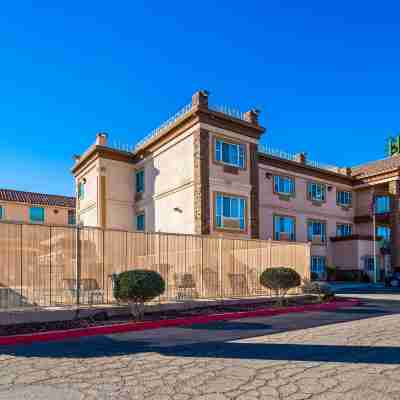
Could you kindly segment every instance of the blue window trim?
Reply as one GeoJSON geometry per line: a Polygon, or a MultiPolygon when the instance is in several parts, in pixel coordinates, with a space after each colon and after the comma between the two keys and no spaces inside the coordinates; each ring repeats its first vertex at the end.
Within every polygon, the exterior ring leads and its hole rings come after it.
{"type": "Polygon", "coordinates": [[[293,178],[288,176],[276,175],[274,175],[273,180],[274,180],[273,185],[274,183],[274,192],[278,194],[289,195],[294,195],[295,191],[295,183],[293,178]]]}
{"type": "Polygon", "coordinates": [[[76,215],[75,210],[68,210],[68,225],[76,225],[76,215]]]}
{"type": "Polygon", "coordinates": [[[216,193],[215,200],[215,225],[217,229],[233,229],[239,231],[244,231],[247,229],[246,222],[246,213],[247,207],[245,198],[239,196],[216,193]],[[224,227],[224,220],[225,218],[233,220],[237,220],[239,224],[239,228],[236,229],[228,227],[224,227]]]}
{"type": "Polygon", "coordinates": [[[322,243],[326,243],[326,234],[327,226],[326,222],[322,221],[313,220],[309,220],[307,223],[307,232],[308,240],[312,242],[313,236],[320,235],[322,243]]]}
{"type": "Polygon", "coordinates": [[[348,207],[352,205],[352,192],[343,190],[339,190],[338,192],[337,190],[337,204],[343,206],[348,207]]]}
{"type": "Polygon", "coordinates": [[[314,182],[308,182],[308,191],[307,189],[309,200],[319,202],[325,202],[326,200],[326,186],[324,183],[314,182]]]}
{"type": "Polygon", "coordinates": [[[145,190],[145,173],[144,169],[140,169],[142,170],[136,171],[135,176],[135,183],[136,193],[143,193],[145,190]]]}
{"type": "Polygon", "coordinates": [[[326,270],[326,256],[311,256],[311,272],[313,272],[319,274],[324,274],[326,270]]]}
{"type": "Polygon", "coordinates": [[[220,163],[232,166],[243,169],[247,168],[246,167],[246,145],[244,144],[230,142],[225,140],[221,138],[215,138],[215,152],[214,156],[216,161],[220,163]]]}
{"type": "Polygon", "coordinates": [[[289,237],[288,241],[289,240],[294,241],[296,240],[296,221],[295,217],[288,216],[282,215],[274,215],[274,219],[273,223],[274,229],[274,240],[281,240],[281,236],[279,236],[283,233],[287,234],[289,237]]]}
{"type": "Polygon", "coordinates": [[[139,231],[145,231],[145,213],[140,213],[136,215],[136,230],[139,231]]]}
{"type": "Polygon", "coordinates": [[[390,197],[388,196],[376,196],[375,201],[375,213],[378,214],[383,214],[387,213],[391,211],[390,197]]]}
{"type": "Polygon", "coordinates": [[[337,224],[336,235],[338,237],[344,237],[351,236],[352,234],[353,227],[352,224],[348,223],[339,223],[337,224]]]}
{"type": "Polygon", "coordinates": [[[0,220],[3,220],[4,218],[4,208],[1,204],[0,206],[0,220]]]}
{"type": "Polygon", "coordinates": [[[39,223],[43,223],[45,220],[45,211],[44,207],[30,207],[30,214],[29,212],[31,222],[39,223]],[[39,216],[35,215],[35,213],[39,213],[39,216]]]}
{"type": "Polygon", "coordinates": [[[85,186],[84,182],[79,182],[78,185],[78,199],[80,200],[84,200],[85,196],[85,186]]]}

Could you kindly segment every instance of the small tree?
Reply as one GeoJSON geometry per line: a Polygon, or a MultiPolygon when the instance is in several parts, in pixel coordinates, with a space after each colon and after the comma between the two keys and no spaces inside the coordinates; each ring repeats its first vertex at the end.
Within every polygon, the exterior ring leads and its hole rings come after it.
{"type": "Polygon", "coordinates": [[[278,304],[282,304],[285,297],[288,291],[293,288],[297,287],[301,285],[301,278],[299,274],[294,270],[290,268],[284,267],[278,267],[274,268],[268,268],[261,274],[260,279],[260,284],[265,287],[273,291],[278,298],[278,304]]]}
{"type": "Polygon", "coordinates": [[[132,314],[135,319],[142,319],[144,314],[144,306],[145,302],[150,301],[165,292],[165,282],[161,275],[158,272],[149,270],[132,270],[130,271],[122,272],[115,278],[114,285],[114,297],[119,300],[128,302],[132,314]]]}

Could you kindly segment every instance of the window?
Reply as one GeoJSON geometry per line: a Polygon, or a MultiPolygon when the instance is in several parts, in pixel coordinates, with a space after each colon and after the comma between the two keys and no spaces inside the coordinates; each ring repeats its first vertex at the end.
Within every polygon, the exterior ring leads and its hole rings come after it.
{"type": "Polygon", "coordinates": [[[290,177],[282,176],[274,176],[274,189],[275,193],[287,195],[293,195],[295,192],[294,179],[290,177]]]}
{"type": "Polygon", "coordinates": [[[30,221],[33,222],[44,222],[45,216],[44,208],[42,207],[31,207],[30,210],[30,221]]]}
{"type": "Polygon", "coordinates": [[[136,230],[139,231],[144,231],[145,229],[145,214],[143,213],[136,215],[136,230]]]}
{"type": "Polygon", "coordinates": [[[384,241],[390,241],[391,237],[391,231],[390,227],[386,226],[377,226],[376,231],[376,236],[380,237],[384,239],[384,241]]]}
{"type": "Polygon", "coordinates": [[[337,224],[337,230],[336,234],[338,237],[342,237],[351,236],[352,234],[352,225],[347,223],[342,223],[344,224],[337,224]]]}
{"type": "Polygon", "coordinates": [[[286,216],[274,216],[274,240],[295,240],[295,218],[286,216]]]}
{"type": "Polygon", "coordinates": [[[375,213],[377,214],[381,214],[390,212],[390,200],[389,196],[376,196],[375,201],[375,213]]]}
{"type": "Polygon", "coordinates": [[[68,210],[68,224],[71,225],[76,225],[76,221],[75,210],[68,210]]]}
{"type": "Polygon", "coordinates": [[[78,187],[78,196],[79,200],[83,200],[85,196],[85,186],[84,182],[79,182],[78,187]]]}
{"type": "Polygon", "coordinates": [[[337,203],[338,205],[347,206],[351,206],[352,202],[352,193],[347,191],[338,191],[337,194],[337,203]]]}
{"type": "Polygon", "coordinates": [[[215,222],[217,228],[227,229],[244,230],[246,229],[245,217],[246,209],[246,200],[242,198],[225,195],[217,193],[215,200],[215,222]]]}
{"type": "Polygon", "coordinates": [[[314,242],[326,242],[326,223],[321,221],[315,221],[312,220],[308,221],[308,240],[314,242]]]}
{"type": "Polygon", "coordinates": [[[4,210],[3,206],[0,206],[0,219],[1,221],[4,217],[4,210]]]}
{"type": "Polygon", "coordinates": [[[220,139],[215,139],[215,160],[226,164],[241,168],[245,168],[245,144],[240,144],[228,143],[220,139]]]}
{"type": "Polygon", "coordinates": [[[326,267],[326,257],[322,256],[311,256],[311,272],[318,275],[319,278],[321,278],[325,275],[326,267]]]}
{"type": "Polygon", "coordinates": [[[326,198],[326,188],[325,184],[319,183],[312,182],[308,183],[308,195],[310,200],[315,201],[323,202],[326,198]]]}
{"type": "MultiPolygon", "coordinates": [[[[364,260],[364,270],[367,272],[374,273],[375,269],[374,262],[374,257],[372,256],[366,256],[364,260]]],[[[377,270],[379,267],[379,260],[378,258],[376,259],[377,263],[377,270]]]]}
{"type": "Polygon", "coordinates": [[[136,172],[136,193],[143,193],[145,189],[144,175],[144,171],[143,169],[141,170],[136,172]]]}

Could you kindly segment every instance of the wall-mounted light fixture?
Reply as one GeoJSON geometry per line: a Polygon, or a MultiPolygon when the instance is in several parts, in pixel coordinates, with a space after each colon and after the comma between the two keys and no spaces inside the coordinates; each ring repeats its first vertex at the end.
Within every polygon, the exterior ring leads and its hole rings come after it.
{"type": "Polygon", "coordinates": [[[272,174],[268,172],[265,173],[265,178],[267,179],[271,179],[272,174]]]}
{"type": "Polygon", "coordinates": [[[173,210],[176,212],[182,213],[183,212],[181,208],[177,207],[176,206],[173,210]]]}
{"type": "Polygon", "coordinates": [[[327,188],[329,192],[332,191],[333,187],[329,185],[328,188],[327,188]]]}

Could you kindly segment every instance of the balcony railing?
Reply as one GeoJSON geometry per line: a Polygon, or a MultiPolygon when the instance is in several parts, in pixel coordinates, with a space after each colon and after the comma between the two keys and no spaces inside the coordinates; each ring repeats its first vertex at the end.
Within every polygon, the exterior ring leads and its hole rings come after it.
{"type": "MultiPolygon", "coordinates": [[[[299,162],[299,154],[292,153],[276,149],[266,146],[260,144],[258,148],[259,152],[276,157],[284,159],[291,161],[299,162]]],[[[304,164],[312,167],[321,169],[336,173],[342,173],[340,167],[335,166],[318,162],[316,161],[306,159],[304,164]]]]}
{"type": "Polygon", "coordinates": [[[145,144],[162,133],[171,126],[181,119],[192,110],[192,102],[183,107],[177,112],[167,120],[161,124],[161,125],[154,129],[144,138],[135,145],[134,150],[135,151],[137,150],[145,144]]]}

